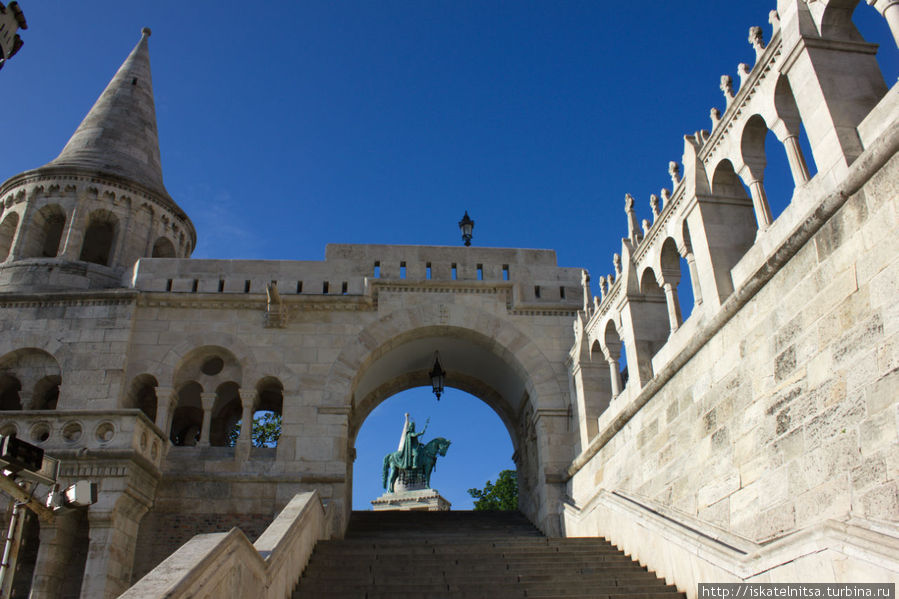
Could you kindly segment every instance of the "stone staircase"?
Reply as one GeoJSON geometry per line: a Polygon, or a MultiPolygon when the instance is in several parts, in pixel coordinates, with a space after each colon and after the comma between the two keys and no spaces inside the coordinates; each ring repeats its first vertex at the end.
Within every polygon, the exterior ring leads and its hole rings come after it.
{"type": "Polygon", "coordinates": [[[684,595],[629,558],[603,538],[550,539],[545,537],[522,515],[516,512],[388,512],[353,512],[345,540],[319,542],[293,596],[297,599],[396,599],[403,598],[448,599],[499,599],[527,597],[675,599],[684,595]]]}

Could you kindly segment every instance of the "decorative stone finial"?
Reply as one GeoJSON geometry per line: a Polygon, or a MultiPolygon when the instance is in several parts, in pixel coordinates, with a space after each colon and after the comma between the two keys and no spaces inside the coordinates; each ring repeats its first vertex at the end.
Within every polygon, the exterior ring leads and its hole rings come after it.
{"type": "Polygon", "coordinates": [[[638,244],[640,239],[640,234],[634,210],[634,197],[630,194],[625,194],[625,209],[628,219],[628,237],[634,245],[638,244]]]}
{"type": "Polygon", "coordinates": [[[613,256],[613,262],[615,270],[615,279],[617,280],[621,275],[621,256],[616,252],[613,256]]]}
{"type": "Polygon", "coordinates": [[[723,93],[725,97],[728,107],[732,102],[734,100],[733,83],[732,77],[728,75],[722,75],[720,79],[720,83],[719,88],[723,93]]]}
{"type": "Polygon", "coordinates": [[[598,295],[593,297],[594,311],[598,311],[600,307],[601,303],[601,299],[598,295]]]}
{"type": "Polygon", "coordinates": [[[744,63],[740,63],[738,66],[738,74],[740,78],[740,83],[741,89],[748,78],[750,74],[750,68],[748,64],[744,63]]]}
{"type": "Polygon", "coordinates": [[[653,222],[658,219],[660,213],[659,210],[659,199],[657,195],[653,194],[650,197],[650,205],[652,212],[653,218],[653,222]]]}
{"type": "Polygon", "coordinates": [[[650,227],[650,222],[646,219],[641,220],[641,225],[643,230],[644,238],[649,235],[650,227]]]}
{"type": "Polygon", "coordinates": [[[780,21],[779,14],[777,10],[771,10],[769,13],[769,23],[771,24],[772,28],[775,33],[780,29],[780,21]]]}
{"type": "Polygon", "coordinates": [[[599,287],[602,299],[604,300],[607,292],[606,287],[606,279],[604,276],[600,276],[599,281],[599,287]]]}
{"type": "Polygon", "coordinates": [[[721,113],[719,109],[714,106],[710,111],[710,117],[713,124],[712,128],[714,129],[721,120],[721,113]]]}
{"type": "Polygon", "coordinates": [[[143,27],[141,31],[142,35],[147,36],[147,37],[151,36],[151,29],[148,27],[143,27]]]}
{"type": "Polygon", "coordinates": [[[589,272],[585,269],[583,269],[581,278],[583,293],[583,308],[584,312],[589,314],[592,305],[590,289],[590,277],[589,272]]]}
{"type": "Polygon", "coordinates": [[[670,161],[668,171],[672,181],[673,187],[677,187],[681,180],[680,171],[680,165],[674,161],[670,161]]]}
{"type": "Polygon", "coordinates": [[[749,35],[748,40],[755,52],[756,56],[756,61],[764,53],[765,47],[762,28],[758,26],[754,26],[749,29],[749,35]]]}
{"type": "Polygon", "coordinates": [[[670,193],[671,193],[667,188],[663,188],[660,193],[663,204],[663,209],[665,205],[666,206],[670,199],[670,193]]]}

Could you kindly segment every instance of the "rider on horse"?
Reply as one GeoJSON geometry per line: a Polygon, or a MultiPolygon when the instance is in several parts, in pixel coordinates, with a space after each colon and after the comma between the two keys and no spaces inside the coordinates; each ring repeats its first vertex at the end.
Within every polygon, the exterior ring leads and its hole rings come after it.
{"type": "Polygon", "coordinates": [[[426,421],[425,427],[419,432],[415,432],[415,423],[411,419],[409,413],[406,413],[403,431],[398,448],[399,464],[400,468],[409,470],[419,468],[420,462],[418,456],[420,444],[419,438],[426,432],[429,421],[426,421]]]}

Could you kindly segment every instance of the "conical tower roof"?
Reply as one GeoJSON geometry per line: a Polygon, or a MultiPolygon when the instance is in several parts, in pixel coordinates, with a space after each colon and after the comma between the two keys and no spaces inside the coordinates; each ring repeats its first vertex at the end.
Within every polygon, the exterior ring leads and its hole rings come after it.
{"type": "Polygon", "coordinates": [[[123,63],[57,158],[43,168],[72,167],[90,170],[135,182],[172,201],[163,184],[148,45],[150,30],[144,27],[140,40],[123,63]]]}

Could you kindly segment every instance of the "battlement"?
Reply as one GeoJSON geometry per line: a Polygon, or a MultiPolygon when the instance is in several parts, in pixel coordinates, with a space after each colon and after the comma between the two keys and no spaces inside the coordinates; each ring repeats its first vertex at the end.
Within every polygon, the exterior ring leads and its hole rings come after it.
{"type": "Polygon", "coordinates": [[[247,294],[265,294],[273,283],[281,296],[371,296],[377,286],[434,286],[460,289],[479,285],[506,288],[512,293],[512,305],[532,304],[536,305],[561,304],[571,310],[581,307],[583,299],[582,269],[558,267],[555,252],[551,250],[422,246],[328,244],[325,261],[158,259],[139,259],[130,275],[129,286],[147,292],[247,294]]]}

